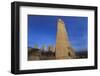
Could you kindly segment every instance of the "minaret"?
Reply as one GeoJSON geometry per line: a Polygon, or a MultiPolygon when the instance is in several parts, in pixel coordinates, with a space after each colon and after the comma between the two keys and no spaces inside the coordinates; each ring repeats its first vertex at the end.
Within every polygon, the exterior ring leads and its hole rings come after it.
{"type": "Polygon", "coordinates": [[[64,59],[75,58],[75,54],[73,49],[70,44],[68,38],[68,32],[66,31],[65,24],[61,19],[58,19],[57,24],[57,30],[56,43],[56,51],[55,56],[56,54],[56,59],[64,59]]]}

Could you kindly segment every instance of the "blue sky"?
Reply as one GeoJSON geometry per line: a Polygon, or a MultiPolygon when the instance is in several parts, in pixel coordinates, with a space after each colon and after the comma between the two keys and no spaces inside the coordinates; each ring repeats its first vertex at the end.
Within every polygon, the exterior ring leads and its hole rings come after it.
{"type": "Polygon", "coordinates": [[[69,16],[51,16],[35,15],[28,15],[28,47],[34,47],[34,44],[38,44],[39,49],[42,45],[45,45],[47,47],[49,45],[55,45],[56,41],[57,24],[57,20],[60,18],[64,21],[66,29],[67,29],[68,33],[68,35],[70,43],[75,50],[78,51],[82,50],[83,49],[87,49],[87,46],[88,42],[87,44],[88,34],[88,18],[86,17],[69,16]]]}

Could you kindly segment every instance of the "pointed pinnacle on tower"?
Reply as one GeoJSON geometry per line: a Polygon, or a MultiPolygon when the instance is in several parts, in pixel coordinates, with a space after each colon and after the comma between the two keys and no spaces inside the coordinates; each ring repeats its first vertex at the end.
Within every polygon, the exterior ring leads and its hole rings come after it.
{"type": "Polygon", "coordinates": [[[60,18],[59,17],[58,22],[60,22],[64,23],[62,19],[60,18]]]}

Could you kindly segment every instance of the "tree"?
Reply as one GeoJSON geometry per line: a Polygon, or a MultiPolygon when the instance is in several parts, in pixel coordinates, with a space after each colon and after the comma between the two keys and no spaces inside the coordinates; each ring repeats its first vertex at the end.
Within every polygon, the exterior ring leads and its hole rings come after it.
{"type": "Polygon", "coordinates": [[[34,48],[38,48],[38,44],[34,44],[34,48]]]}
{"type": "Polygon", "coordinates": [[[51,45],[48,45],[48,51],[51,51],[51,45]]]}
{"type": "Polygon", "coordinates": [[[45,48],[45,44],[42,45],[42,49],[44,52],[45,48]]]}

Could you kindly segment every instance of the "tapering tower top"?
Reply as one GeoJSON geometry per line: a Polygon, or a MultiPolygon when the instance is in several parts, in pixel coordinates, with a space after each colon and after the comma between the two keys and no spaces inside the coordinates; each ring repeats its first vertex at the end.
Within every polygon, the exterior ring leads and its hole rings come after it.
{"type": "Polygon", "coordinates": [[[65,22],[60,18],[59,17],[58,22],[63,23],[65,22]]]}

